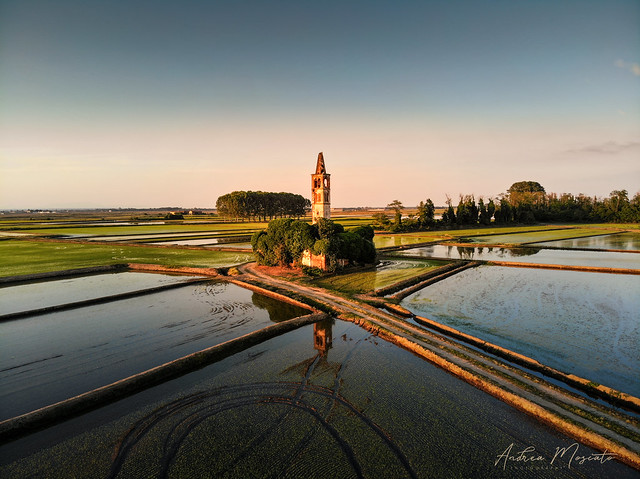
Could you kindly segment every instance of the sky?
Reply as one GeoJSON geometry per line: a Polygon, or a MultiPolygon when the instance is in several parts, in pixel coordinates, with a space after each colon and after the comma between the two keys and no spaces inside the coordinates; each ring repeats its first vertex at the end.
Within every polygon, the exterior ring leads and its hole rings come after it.
{"type": "Polygon", "coordinates": [[[430,197],[437,206],[466,194],[494,198],[516,181],[537,181],[549,192],[606,197],[613,190],[640,191],[640,1],[605,0],[287,1],[0,0],[0,209],[157,207],[212,208],[219,196],[237,190],[288,191],[309,197],[318,152],[323,152],[332,187],[332,207],[383,206],[396,199],[410,207],[430,197]]]}

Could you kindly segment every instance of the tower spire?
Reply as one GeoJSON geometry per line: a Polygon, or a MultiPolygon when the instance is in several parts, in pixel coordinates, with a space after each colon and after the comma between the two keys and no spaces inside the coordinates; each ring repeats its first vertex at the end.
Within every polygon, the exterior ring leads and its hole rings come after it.
{"type": "Polygon", "coordinates": [[[323,154],[321,151],[318,155],[316,170],[315,174],[324,174],[327,172],[326,171],[323,154]]]}

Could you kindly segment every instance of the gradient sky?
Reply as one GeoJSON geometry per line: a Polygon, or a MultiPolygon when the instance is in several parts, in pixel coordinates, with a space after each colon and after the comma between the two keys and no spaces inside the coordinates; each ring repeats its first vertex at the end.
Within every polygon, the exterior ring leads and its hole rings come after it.
{"type": "Polygon", "coordinates": [[[213,207],[218,196],[236,190],[290,191],[310,197],[311,178],[318,152],[323,151],[332,182],[332,206],[383,206],[397,198],[409,207],[427,198],[443,205],[447,194],[456,202],[460,193],[491,198],[519,180],[539,181],[549,192],[606,196],[614,189],[640,190],[640,4],[639,0],[433,1],[138,1],[0,0],[0,209],[99,207],[213,207]]]}

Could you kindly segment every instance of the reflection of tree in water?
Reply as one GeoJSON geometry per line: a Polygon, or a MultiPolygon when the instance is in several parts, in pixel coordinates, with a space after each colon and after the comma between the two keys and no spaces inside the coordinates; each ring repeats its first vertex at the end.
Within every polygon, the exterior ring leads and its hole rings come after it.
{"type": "Polygon", "coordinates": [[[458,255],[460,259],[473,259],[476,251],[476,247],[466,247],[458,246],[457,249],[458,255]]]}
{"type": "MultiPolygon", "coordinates": [[[[489,258],[496,249],[495,254],[499,257],[504,258],[529,256],[537,254],[541,248],[530,247],[508,248],[499,248],[487,247],[487,251],[489,258]]],[[[485,247],[456,246],[458,258],[464,260],[482,259],[485,247]]],[[[447,246],[447,253],[448,257],[452,257],[452,252],[453,246],[447,246]]]]}
{"type": "Polygon", "coordinates": [[[252,303],[259,308],[266,310],[269,314],[271,322],[279,322],[294,318],[303,315],[308,314],[308,312],[302,308],[256,293],[252,293],[252,303]]]}
{"type": "Polygon", "coordinates": [[[183,471],[188,475],[196,468],[204,469],[210,477],[232,476],[247,471],[261,477],[308,476],[351,476],[356,477],[393,475],[400,477],[417,477],[404,454],[393,441],[390,435],[341,394],[344,371],[355,350],[366,338],[357,341],[347,352],[342,362],[329,362],[328,353],[332,343],[332,319],[314,328],[313,346],[318,352],[314,356],[284,369],[280,375],[300,375],[300,381],[255,382],[220,387],[181,397],[156,409],[133,425],[117,445],[108,478],[125,477],[136,470],[158,477],[181,476],[183,471]],[[312,384],[312,378],[330,371],[334,384],[326,386],[312,384]],[[371,471],[371,464],[384,464],[385,471],[371,471]],[[249,433],[241,427],[248,422],[249,433]],[[253,416],[260,419],[252,422],[253,416]]]}
{"type": "Polygon", "coordinates": [[[540,250],[542,248],[526,247],[522,247],[520,248],[512,248],[508,249],[508,252],[510,256],[517,257],[529,256],[537,254],[540,250]]]}

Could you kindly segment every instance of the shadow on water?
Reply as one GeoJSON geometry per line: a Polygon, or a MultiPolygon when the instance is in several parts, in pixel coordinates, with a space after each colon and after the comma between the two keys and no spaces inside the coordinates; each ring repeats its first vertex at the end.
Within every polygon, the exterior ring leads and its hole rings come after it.
{"type": "Polygon", "coordinates": [[[270,320],[276,323],[309,313],[309,311],[297,306],[277,300],[273,298],[256,293],[253,293],[251,299],[252,302],[255,306],[268,312],[270,320]]]}

